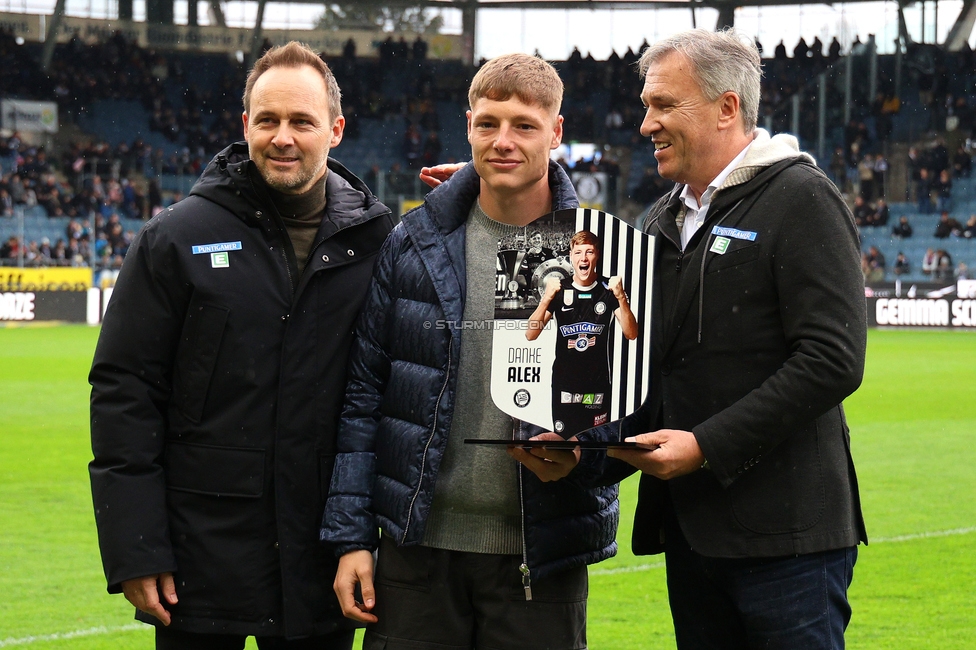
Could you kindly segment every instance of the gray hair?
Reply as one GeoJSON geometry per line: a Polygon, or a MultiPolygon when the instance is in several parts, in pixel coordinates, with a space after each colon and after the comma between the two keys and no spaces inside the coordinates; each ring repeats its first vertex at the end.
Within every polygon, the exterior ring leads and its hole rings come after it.
{"type": "Polygon", "coordinates": [[[751,133],[757,126],[762,71],[759,53],[753,41],[732,29],[711,32],[703,29],[695,29],[678,33],[655,43],[647,48],[638,62],[639,73],[643,79],[652,64],[675,52],[685,55],[692,64],[693,71],[703,95],[710,101],[715,101],[725,92],[734,92],[739,98],[745,133],[751,133]]]}

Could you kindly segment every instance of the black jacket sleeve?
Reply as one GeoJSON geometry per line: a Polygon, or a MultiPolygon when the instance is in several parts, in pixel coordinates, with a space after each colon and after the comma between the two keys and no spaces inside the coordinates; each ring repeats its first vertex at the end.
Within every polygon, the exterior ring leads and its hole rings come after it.
{"type": "Polygon", "coordinates": [[[137,236],[125,261],[105,315],[89,378],[91,385],[91,433],[94,458],[89,465],[99,544],[109,592],[119,592],[125,580],[177,569],[168,532],[163,458],[173,359],[179,341],[188,299],[187,283],[180,280],[175,271],[175,262],[158,241],[152,223],[137,236]]]}

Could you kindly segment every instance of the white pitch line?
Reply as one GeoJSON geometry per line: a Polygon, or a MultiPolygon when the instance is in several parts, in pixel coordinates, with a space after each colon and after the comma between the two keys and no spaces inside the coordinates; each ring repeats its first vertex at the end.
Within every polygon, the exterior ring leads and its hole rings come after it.
{"type": "Polygon", "coordinates": [[[944,537],[968,534],[976,531],[976,526],[940,531],[927,532],[897,536],[876,538],[872,543],[897,542],[908,541],[920,539],[944,537]]]}
{"type": "MultiPolygon", "coordinates": [[[[923,539],[963,535],[976,532],[976,526],[948,530],[927,532],[898,536],[876,538],[869,542],[872,544],[909,541],[923,539]]],[[[662,568],[666,565],[662,562],[644,564],[608,569],[596,569],[589,572],[589,576],[600,576],[640,572],[653,569],[662,568]]]]}
{"type": "Polygon", "coordinates": [[[0,640],[0,648],[7,647],[32,644],[38,642],[61,640],[89,636],[100,635],[146,628],[146,624],[136,623],[127,624],[127,625],[111,627],[102,626],[62,633],[58,633],[17,638],[4,639],[0,640]]]}
{"type": "MultiPolygon", "coordinates": [[[[139,623],[134,623],[121,626],[111,627],[104,626],[68,632],[0,640],[0,648],[32,644],[38,642],[59,640],[129,631],[139,629],[145,629],[146,625],[139,623]]],[[[976,531],[976,526],[970,527],[897,536],[876,538],[872,543],[902,542],[923,539],[944,537],[969,534],[976,531]]],[[[664,561],[654,563],[644,564],[608,569],[596,569],[589,572],[589,576],[603,576],[641,572],[665,567],[664,561]]]]}
{"type": "Polygon", "coordinates": [[[607,569],[597,569],[589,571],[589,576],[600,576],[620,574],[639,572],[653,569],[662,568],[665,566],[664,562],[656,562],[658,563],[644,564],[607,569]]]}

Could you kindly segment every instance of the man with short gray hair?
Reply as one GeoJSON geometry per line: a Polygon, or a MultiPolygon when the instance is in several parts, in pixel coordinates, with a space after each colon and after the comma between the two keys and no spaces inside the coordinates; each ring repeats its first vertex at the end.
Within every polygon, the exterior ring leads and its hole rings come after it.
{"type": "Polygon", "coordinates": [[[693,29],[648,47],[638,64],[645,81],[641,97],[647,111],[640,132],[652,140],[660,176],[676,182],[672,191],[653,206],[644,222],[645,231],[656,236],[652,388],[648,400],[634,416],[579,438],[622,435],[642,447],[607,452],[627,465],[586,455],[573,476],[594,472],[604,481],[616,480],[637,468],[642,474],[633,537],[635,554],[665,553],[670,600],[678,648],[842,648],[851,610],[847,596],[859,542],[867,543],[842,401],[860,385],[865,355],[866,323],[857,229],[840,193],[790,135],[771,136],[756,126],[761,70],[755,44],[731,31],[715,33],[693,29]]]}

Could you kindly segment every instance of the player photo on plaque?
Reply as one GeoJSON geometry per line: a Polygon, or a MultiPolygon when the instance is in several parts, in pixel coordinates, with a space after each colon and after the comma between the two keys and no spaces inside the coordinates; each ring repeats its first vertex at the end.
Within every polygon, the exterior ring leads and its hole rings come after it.
{"type": "Polygon", "coordinates": [[[584,430],[619,419],[633,412],[643,401],[649,386],[653,239],[610,214],[592,209],[559,210],[539,218],[521,231],[498,242],[497,275],[491,373],[491,395],[496,405],[505,413],[568,438],[584,430]]]}

